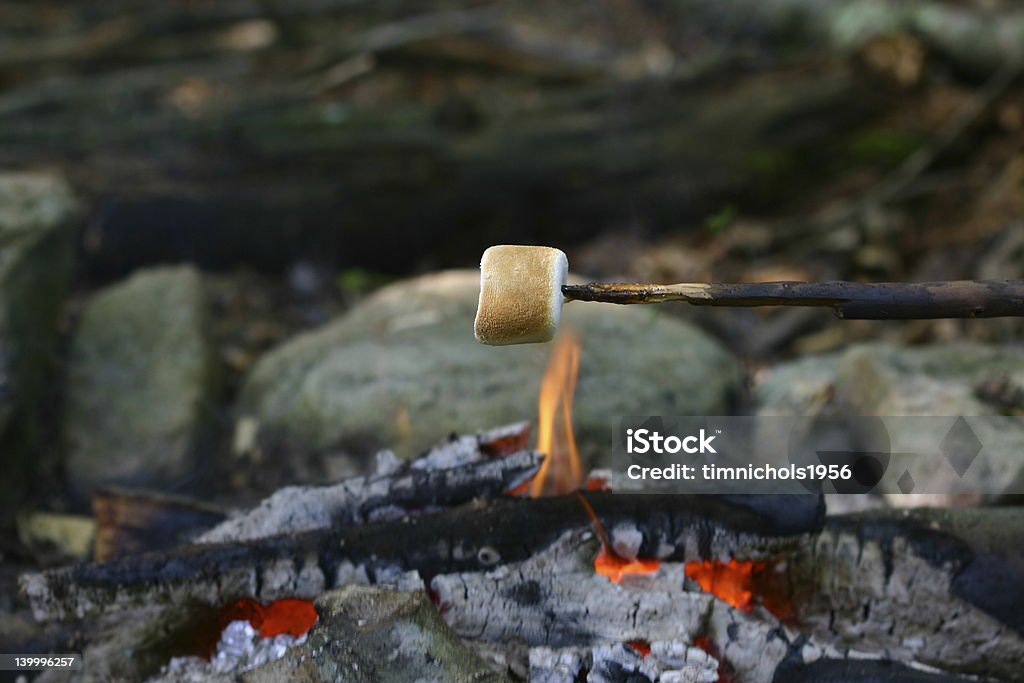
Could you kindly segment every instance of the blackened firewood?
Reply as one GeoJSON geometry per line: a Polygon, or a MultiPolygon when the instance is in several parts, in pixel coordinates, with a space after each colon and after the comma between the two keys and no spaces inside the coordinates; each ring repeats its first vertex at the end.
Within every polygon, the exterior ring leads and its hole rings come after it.
{"type": "Polygon", "coordinates": [[[897,663],[885,661],[859,661],[824,659],[807,664],[800,662],[784,663],[777,670],[772,683],[967,683],[973,679],[945,673],[924,671],[912,669],[897,663]]]}
{"type": "Polygon", "coordinates": [[[474,441],[480,459],[467,461],[459,466],[439,468],[425,467],[441,450],[436,449],[423,458],[404,465],[395,472],[363,477],[354,477],[330,486],[294,486],[281,489],[266,499],[256,508],[227,521],[203,535],[198,541],[205,543],[236,542],[280,534],[357,524],[376,519],[399,516],[419,511],[454,506],[479,497],[489,498],[499,496],[532,477],[536,472],[541,460],[540,453],[524,450],[509,456],[492,457],[484,455],[479,451],[492,441],[474,441]]]}
{"type": "MultiPolygon", "coordinates": [[[[891,595],[872,568],[870,559],[858,566],[855,546],[843,542],[843,551],[823,558],[814,570],[822,579],[804,577],[809,586],[819,581],[828,601],[837,592],[836,605],[851,597],[867,602],[876,601],[873,609],[857,613],[835,609],[828,629],[814,628],[814,623],[783,622],[757,604],[779,603],[758,580],[749,585],[753,599],[739,610],[686,582],[684,565],[667,561],[645,572],[625,575],[617,585],[595,572],[592,564],[599,547],[596,539],[570,535],[530,559],[488,572],[478,571],[436,576],[431,584],[446,620],[464,638],[492,643],[524,643],[532,647],[585,648],[604,643],[675,640],[706,643],[709,651],[743,683],[766,683],[791,680],[886,681],[906,680],[938,683],[961,678],[917,674],[936,670],[999,676],[1002,681],[1021,681],[1021,641],[1012,630],[994,628],[984,613],[946,594],[949,579],[930,575],[911,550],[894,567],[891,595]],[[898,661],[906,666],[844,664],[866,658],[898,661]],[[864,586],[847,576],[855,572],[863,575],[864,586]],[[835,660],[807,670],[807,664],[821,660],[835,660]],[[790,679],[785,674],[806,672],[809,677],[790,679]],[[932,629],[932,621],[938,618],[945,620],[932,629]]],[[[832,536],[827,528],[818,539],[832,536]]]]}
{"type": "MultiPolygon", "coordinates": [[[[591,527],[592,521],[576,495],[538,499],[500,499],[481,502],[433,514],[328,530],[290,534],[235,543],[186,546],[171,552],[122,557],[110,563],[73,566],[22,577],[22,585],[39,619],[63,618],[119,609],[138,604],[193,600],[213,604],[247,595],[265,600],[288,596],[312,597],[333,584],[344,564],[365,564],[371,574],[380,567],[418,570],[424,576],[489,568],[497,564],[523,560],[549,546],[565,532],[591,527]]],[[[813,496],[775,496],[775,505],[755,504],[759,497],[725,499],[713,496],[651,496],[592,493],[586,496],[606,529],[626,526],[639,532],[638,554],[673,559],[701,557],[766,556],[808,541],[804,534],[816,532],[823,522],[823,500],[813,496]],[[793,508],[804,509],[802,529],[794,523],[793,508]],[[777,525],[769,510],[777,508],[785,521],[777,525]]]]}
{"type": "Polygon", "coordinates": [[[1024,681],[1020,663],[1024,659],[1024,516],[1018,508],[876,511],[831,518],[817,539],[788,560],[788,573],[802,625],[821,642],[887,652],[892,658],[916,661],[962,674],[995,675],[1010,681],[1024,681]]]}

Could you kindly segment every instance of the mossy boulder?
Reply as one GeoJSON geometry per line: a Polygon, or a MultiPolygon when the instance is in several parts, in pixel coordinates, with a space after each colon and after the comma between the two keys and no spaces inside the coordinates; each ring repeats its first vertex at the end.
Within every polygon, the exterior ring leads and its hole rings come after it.
{"type": "Polygon", "coordinates": [[[424,591],[407,592],[372,586],[349,585],[320,595],[315,602],[320,621],[310,632],[308,642],[288,653],[284,659],[243,675],[241,679],[254,683],[284,679],[322,683],[345,681],[356,683],[403,683],[410,680],[428,683],[506,683],[512,679],[490,669],[481,657],[472,651],[444,621],[424,591]]]}
{"type": "MultiPolygon", "coordinates": [[[[467,433],[523,419],[535,419],[540,379],[551,353],[551,344],[493,347],[481,345],[473,338],[473,321],[479,290],[479,274],[469,270],[445,272],[402,282],[383,289],[325,328],[300,336],[262,358],[245,382],[241,397],[241,419],[258,425],[259,447],[291,454],[344,452],[366,460],[381,446],[409,457],[451,432],[467,433]]],[[[647,307],[575,302],[565,307],[562,328],[575,328],[582,342],[578,385],[574,403],[575,425],[582,454],[592,464],[609,457],[612,417],[628,414],[721,414],[727,412],[742,380],[738,363],[720,344],[693,326],[647,307]]]]}
{"type": "Polygon", "coordinates": [[[67,403],[64,430],[67,451],[66,469],[72,490],[82,497],[99,486],[120,485],[162,489],[175,488],[193,474],[214,413],[218,377],[217,356],[208,332],[207,302],[200,274],[191,267],[147,269],[94,295],[84,309],[72,342],[68,360],[67,403]]]}
{"type": "Polygon", "coordinates": [[[68,185],[57,176],[27,173],[2,173],[0,177],[0,448],[5,476],[0,484],[0,519],[10,521],[10,514],[30,489],[45,441],[42,421],[53,373],[59,322],[73,267],[75,201],[68,185]]]}

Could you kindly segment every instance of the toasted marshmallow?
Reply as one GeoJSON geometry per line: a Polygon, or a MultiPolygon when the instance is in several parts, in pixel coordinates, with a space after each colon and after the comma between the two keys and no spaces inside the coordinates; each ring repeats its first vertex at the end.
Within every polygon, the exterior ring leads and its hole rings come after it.
{"type": "Polygon", "coordinates": [[[484,252],[481,262],[481,288],[474,328],[475,337],[479,342],[490,345],[507,345],[550,341],[554,336],[558,326],[564,301],[562,286],[566,283],[568,272],[567,256],[560,250],[541,246],[501,245],[490,247],[484,252]]]}

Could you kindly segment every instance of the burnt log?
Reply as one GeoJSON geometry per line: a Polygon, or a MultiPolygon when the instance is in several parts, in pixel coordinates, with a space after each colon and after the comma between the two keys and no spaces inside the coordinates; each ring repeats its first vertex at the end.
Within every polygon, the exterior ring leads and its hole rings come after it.
{"type": "Polygon", "coordinates": [[[859,661],[823,659],[810,663],[786,662],[778,668],[773,683],[967,683],[976,679],[947,673],[917,670],[897,663],[884,661],[859,661]]]}
{"type": "Polygon", "coordinates": [[[819,641],[839,647],[854,647],[883,652],[897,660],[911,660],[965,674],[994,675],[1011,682],[1024,680],[1019,664],[1024,658],[1024,518],[1017,508],[877,511],[830,518],[818,537],[787,560],[787,573],[801,625],[819,641]]]}
{"type": "MultiPolygon", "coordinates": [[[[504,563],[524,560],[555,542],[564,532],[590,528],[592,520],[576,495],[540,499],[500,499],[478,502],[432,514],[327,530],[319,530],[227,544],[198,544],[167,552],[123,557],[107,563],[75,566],[22,576],[21,584],[38,619],[60,619],[122,609],[141,604],[196,602],[215,604],[242,596],[270,600],[281,597],[314,597],[327,588],[344,582],[358,566],[372,579],[378,571],[417,570],[424,578],[451,572],[479,570],[504,563]]],[[[801,543],[824,523],[823,499],[813,496],[783,496],[718,498],[713,496],[628,496],[597,492],[586,495],[594,511],[606,529],[629,528],[639,540],[634,545],[635,554],[666,559],[771,555],[801,543]]]]}
{"type": "Polygon", "coordinates": [[[597,646],[612,643],[674,641],[692,643],[704,636],[717,646],[743,681],[769,681],[777,665],[791,653],[787,641],[776,634],[779,625],[772,619],[762,620],[753,618],[706,593],[687,590],[683,563],[665,562],[655,572],[625,576],[618,585],[594,571],[593,559],[601,547],[592,533],[568,534],[544,551],[524,561],[502,566],[493,571],[452,574],[434,577],[431,586],[446,621],[461,636],[471,642],[524,643],[530,647],[560,648],[597,646]]]}
{"type": "MultiPolygon", "coordinates": [[[[956,680],[952,677],[929,677],[923,672],[934,671],[911,657],[875,643],[830,644],[803,633],[797,624],[783,622],[760,605],[736,608],[687,582],[684,564],[664,561],[655,571],[625,575],[616,584],[594,571],[593,559],[600,549],[595,537],[570,533],[543,552],[523,562],[503,566],[488,572],[459,573],[434,577],[431,585],[446,621],[469,643],[520,644],[558,653],[614,644],[667,642],[700,643],[714,656],[718,670],[743,683],[769,683],[788,680],[785,673],[824,670],[836,672],[871,671],[843,664],[882,657],[897,659],[905,665],[887,670],[922,674],[921,681],[956,680]],[[818,661],[829,662],[819,667],[810,667],[818,661]]],[[[1014,664],[1013,653],[1004,653],[1000,663],[1004,668],[1014,664]]],[[[899,631],[890,638],[900,640],[899,631]]]]}
{"type": "Polygon", "coordinates": [[[515,488],[535,475],[542,459],[541,454],[523,449],[529,432],[530,423],[521,423],[473,436],[455,438],[433,449],[418,460],[395,465],[394,471],[363,477],[353,477],[331,486],[293,486],[279,490],[251,510],[235,516],[200,536],[196,542],[205,543],[235,542],[300,531],[335,528],[451,507],[476,498],[498,497],[515,488]]]}

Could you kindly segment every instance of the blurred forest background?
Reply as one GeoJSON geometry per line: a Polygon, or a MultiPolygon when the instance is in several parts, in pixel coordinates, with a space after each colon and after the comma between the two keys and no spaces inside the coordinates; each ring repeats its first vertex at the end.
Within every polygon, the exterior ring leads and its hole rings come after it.
{"type": "MultiPolygon", "coordinates": [[[[564,248],[576,273],[596,279],[655,281],[906,280],[1024,277],[1024,78],[1024,6],[1004,0],[584,0],[491,3],[467,0],[6,0],[0,4],[0,168],[41,174],[0,181],[0,254],[25,270],[0,272],[0,430],[10,471],[4,526],[25,506],[80,514],[91,492],[108,485],[214,492],[224,502],[251,498],[288,482],[321,482],[361,470],[376,447],[418,448],[442,435],[531,418],[546,347],[503,352],[477,348],[470,334],[475,279],[395,281],[450,268],[472,268],[491,243],[536,243],[564,248]],[[24,247],[25,225],[60,231],[52,251],[24,247]],[[459,305],[448,337],[426,325],[449,319],[448,296],[459,305]]],[[[662,381],[650,404],[676,413],[816,410],[841,395],[865,412],[1019,413],[1024,397],[1019,321],[840,322],[823,310],[701,310],[661,306],[673,326],[637,333],[635,311],[617,328],[600,327],[585,341],[577,415],[583,448],[606,443],[606,419],[662,381]],[[836,355],[855,342],[881,340],[893,346],[839,360],[836,355]],[[943,346],[961,340],[980,344],[968,353],[943,346]],[[666,379],[665,368],[687,366],[685,377],[666,379]],[[900,373],[932,378],[916,385],[900,373]]],[[[19,541],[4,541],[7,557],[18,557],[65,518],[22,516],[19,541]]]]}
{"type": "MultiPolygon", "coordinates": [[[[0,9],[0,164],[8,168],[57,168],[85,200],[87,215],[78,236],[80,282],[102,284],[147,264],[189,260],[208,270],[301,275],[310,269],[339,273],[342,290],[361,290],[396,276],[473,263],[486,245],[504,242],[555,244],[570,251],[574,268],[589,275],[659,279],[916,279],[1020,275],[1006,270],[1019,254],[1020,144],[1024,113],[1019,78],[1024,15],[1016,3],[993,0],[852,0],[612,1],[512,3],[332,0],[210,0],[71,2],[11,0],[0,9]]],[[[755,352],[775,351],[779,341],[758,339],[755,352]]]]}

